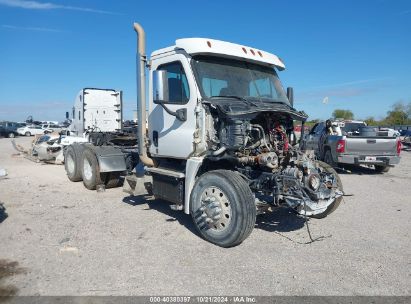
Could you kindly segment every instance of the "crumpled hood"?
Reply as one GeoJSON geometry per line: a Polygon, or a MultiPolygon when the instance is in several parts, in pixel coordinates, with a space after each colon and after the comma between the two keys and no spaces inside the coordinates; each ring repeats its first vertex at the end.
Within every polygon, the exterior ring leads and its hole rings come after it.
{"type": "Polygon", "coordinates": [[[217,100],[211,100],[203,101],[204,103],[209,104],[218,109],[222,114],[229,116],[236,116],[264,112],[276,112],[289,114],[292,119],[301,121],[305,121],[309,116],[303,111],[298,111],[286,104],[282,103],[277,103],[254,101],[247,101],[227,99],[219,99],[217,100]]]}

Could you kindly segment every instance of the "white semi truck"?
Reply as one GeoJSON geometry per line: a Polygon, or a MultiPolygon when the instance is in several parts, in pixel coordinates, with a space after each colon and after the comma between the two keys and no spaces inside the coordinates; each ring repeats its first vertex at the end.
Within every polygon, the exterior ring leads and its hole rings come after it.
{"type": "MultiPolygon", "coordinates": [[[[139,24],[135,23],[134,28],[138,36],[137,50],[138,162],[145,169],[143,174],[130,174],[125,177],[124,190],[133,195],[141,194],[144,188],[155,197],[171,202],[173,209],[180,210],[192,216],[195,226],[203,238],[222,247],[231,247],[239,244],[248,237],[254,227],[257,215],[283,206],[291,208],[301,215],[322,218],[333,212],[339,206],[343,193],[342,184],[337,174],[329,165],[314,160],[310,153],[301,153],[292,128],[294,120],[305,122],[307,115],[293,108],[293,91],[291,87],[285,93],[277,73],[285,68],[281,59],[275,55],[255,48],[212,39],[196,38],[178,39],[173,46],[154,51],[149,59],[145,52],[145,32],[139,24]],[[148,99],[146,99],[146,70],[148,74],[148,99]],[[148,105],[147,126],[142,122],[146,122],[146,101],[148,105]]],[[[100,156],[92,147],[85,147],[82,152],[72,151],[73,162],[78,164],[78,177],[101,182],[101,174],[124,168],[124,155],[118,154],[100,156]]]]}
{"type": "MultiPolygon", "coordinates": [[[[109,188],[121,185],[121,175],[131,171],[135,167],[138,159],[136,135],[128,132],[123,132],[122,120],[122,92],[112,89],[84,88],[77,94],[71,114],[71,123],[65,135],[60,137],[59,144],[64,151],[64,162],[67,175],[71,181],[82,181],[87,189],[94,190],[100,183],[109,188]]],[[[69,115],[66,113],[67,120],[69,115]]]]}
{"type": "Polygon", "coordinates": [[[84,88],[76,96],[73,108],[72,107],[71,123],[68,129],[72,135],[81,136],[87,131],[114,132],[122,130],[122,91],[118,91],[111,89],[88,88],[84,88]]]}

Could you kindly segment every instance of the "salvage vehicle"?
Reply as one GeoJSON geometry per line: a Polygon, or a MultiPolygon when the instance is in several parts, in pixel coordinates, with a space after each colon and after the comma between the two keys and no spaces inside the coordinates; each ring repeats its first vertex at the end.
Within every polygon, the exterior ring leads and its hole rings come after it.
{"type": "MultiPolygon", "coordinates": [[[[134,28],[138,36],[137,51],[138,123],[138,148],[140,167],[144,169],[144,175],[127,175],[123,190],[133,195],[141,194],[143,185],[155,197],[171,202],[171,207],[191,215],[196,228],[204,239],[222,247],[231,247],[239,244],[249,236],[254,227],[257,215],[281,207],[291,208],[300,215],[318,218],[322,218],[336,210],[342,200],[343,190],[341,180],[334,169],[323,162],[315,160],[312,154],[299,151],[294,132],[294,119],[304,124],[308,115],[293,108],[293,89],[288,87],[286,94],[276,72],[286,69],[283,61],[275,55],[252,47],[206,38],[192,38],[176,40],[175,45],[154,51],[149,59],[145,52],[145,33],[141,26],[135,22],[134,28]],[[146,67],[149,73],[148,128],[141,122],[146,122],[146,67]],[[148,182],[150,176],[153,182],[148,182]]],[[[83,156],[83,175],[90,174],[97,179],[105,164],[97,161],[93,155],[93,171],[89,171],[88,156],[83,156]]]]}
{"type": "Polygon", "coordinates": [[[63,131],[63,128],[56,124],[51,124],[45,123],[47,124],[42,124],[41,126],[44,131],[44,134],[55,132],[59,132],[63,131]]]}
{"type": "Polygon", "coordinates": [[[373,166],[378,173],[388,172],[390,167],[400,162],[401,141],[393,133],[392,136],[388,136],[388,131],[380,131],[376,128],[367,126],[365,122],[359,121],[334,121],[333,126],[342,130],[324,136],[326,129],[326,122],[320,122],[315,124],[311,130],[303,139],[301,144],[302,150],[314,150],[318,159],[322,160],[333,167],[338,167],[346,165],[351,165],[358,166],[362,165],[373,166]]]}
{"type": "Polygon", "coordinates": [[[20,135],[28,136],[37,135],[43,135],[45,130],[39,125],[28,125],[17,129],[17,133],[20,135]]]}
{"type": "Polygon", "coordinates": [[[44,135],[39,136],[33,143],[31,157],[37,157],[38,161],[51,162],[57,164],[63,163],[63,159],[62,146],[60,145],[61,135],[55,132],[51,132],[44,135]]]}

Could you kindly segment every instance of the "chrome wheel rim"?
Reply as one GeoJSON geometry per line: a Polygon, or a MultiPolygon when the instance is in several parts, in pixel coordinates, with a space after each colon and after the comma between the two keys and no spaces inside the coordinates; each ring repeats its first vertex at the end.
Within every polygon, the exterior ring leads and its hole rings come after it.
{"type": "Polygon", "coordinates": [[[83,166],[83,170],[84,178],[88,180],[91,180],[92,176],[92,168],[90,162],[86,159],[84,159],[83,166]]]}
{"type": "Polygon", "coordinates": [[[74,165],[74,160],[72,156],[72,155],[69,154],[67,157],[66,161],[67,165],[67,168],[70,173],[73,173],[74,171],[75,163],[74,165]]]}
{"type": "Polygon", "coordinates": [[[200,206],[201,217],[204,222],[209,229],[217,231],[222,231],[226,229],[229,225],[232,217],[232,213],[231,204],[226,194],[222,190],[217,187],[212,186],[205,189],[200,197],[201,201],[201,208],[200,206]]]}

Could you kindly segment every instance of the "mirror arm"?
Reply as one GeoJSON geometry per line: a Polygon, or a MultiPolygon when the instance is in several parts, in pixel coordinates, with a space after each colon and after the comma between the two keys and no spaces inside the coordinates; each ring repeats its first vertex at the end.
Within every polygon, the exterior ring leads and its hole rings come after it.
{"type": "Polygon", "coordinates": [[[186,117],[187,115],[186,114],[187,112],[185,108],[181,109],[178,109],[176,112],[172,111],[168,108],[166,106],[163,102],[156,102],[170,115],[175,116],[178,120],[182,121],[186,121],[187,117],[186,117]]]}

